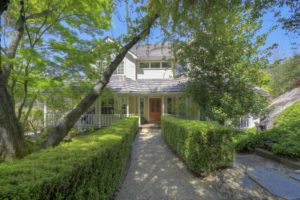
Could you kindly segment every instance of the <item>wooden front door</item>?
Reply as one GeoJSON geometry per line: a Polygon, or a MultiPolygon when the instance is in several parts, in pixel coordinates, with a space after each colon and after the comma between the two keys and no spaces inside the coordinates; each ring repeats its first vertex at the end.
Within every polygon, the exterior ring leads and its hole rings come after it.
{"type": "Polygon", "coordinates": [[[149,106],[151,107],[149,108],[150,114],[150,120],[153,121],[160,121],[161,117],[161,99],[159,98],[150,98],[149,106]]]}

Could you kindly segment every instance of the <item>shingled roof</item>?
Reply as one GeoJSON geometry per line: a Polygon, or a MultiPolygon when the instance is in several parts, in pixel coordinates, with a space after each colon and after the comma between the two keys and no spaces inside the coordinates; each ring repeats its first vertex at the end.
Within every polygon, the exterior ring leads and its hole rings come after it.
{"type": "Polygon", "coordinates": [[[156,59],[169,58],[173,56],[171,48],[171,45],[167,43],[163,44],[146,44],[134,46],[134,47],[130,49],[131,52],[135,54],[138,58],[139,59],[147,59],[151,58],[152,59],[156,59]]]}
{"type": "Polygon", "coordinates": [[[113,75],[108,85],[109,89],[110,87],[114,92],[123,93],[155,93],[176,92],[181,92],[184,88],[187,81],[187,79],[185,78],[171,79],[143,79],[133,80],[124,76],[119,76],[113,75]]]}

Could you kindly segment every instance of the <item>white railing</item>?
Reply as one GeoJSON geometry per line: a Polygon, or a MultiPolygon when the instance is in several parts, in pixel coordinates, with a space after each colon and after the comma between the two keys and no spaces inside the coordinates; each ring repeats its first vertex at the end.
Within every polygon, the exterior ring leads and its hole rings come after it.
{"type": "MultiPolygon", "coordinates": [[[[99,128],[109,126],[109,125],[117,120],[125,117],[129,115],[123,114],[83,114],[77,122],[76,121],[75,127],[81,129],[81,130],[84,129],[91,127],[95,128],[99,128]]],[[[63,113],[47,113],[47,126],[50,127],[56,126],[63,118],[66,114],[67,113],[61,114],[63,113]]]]}

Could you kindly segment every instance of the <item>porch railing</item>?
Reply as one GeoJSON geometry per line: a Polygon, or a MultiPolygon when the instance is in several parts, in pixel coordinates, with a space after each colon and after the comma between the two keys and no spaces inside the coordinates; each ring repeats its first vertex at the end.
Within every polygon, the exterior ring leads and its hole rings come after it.
{"type": "MultiPolygon", "coordinates": [[[[81,129],[85,129],[91,127],[95,128],[99,128],[108,126],[112,123],[119,119],[123,118],[127,116],[126,114],[83,114],[80,118],[76,123],[74,127],[81,129]]],[[[65,113],[47,113],[47,126],[50,127],[56,126],[59,122],[60,123],[62,119],[63,121],[63,117],[67,114],[65,113]]]]}

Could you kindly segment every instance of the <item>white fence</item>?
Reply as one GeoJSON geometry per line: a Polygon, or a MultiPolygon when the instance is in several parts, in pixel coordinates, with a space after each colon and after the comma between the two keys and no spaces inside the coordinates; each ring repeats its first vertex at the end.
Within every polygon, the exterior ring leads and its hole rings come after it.
{"type": "MultiPolygon", "coordinates": [[[[99,128],[108,126],[112,123],[119,119],[123,118],[127,116],[126,114],[83,114],[80,118],[76,123],[74,127],[81,129],[81,130],[84,129],[91,127],[95,128],[99,128]]],[[[47,113],[47,126],[50,127],[56,126],[63,118],[66,114],[67,113],[47,113]]]]}

